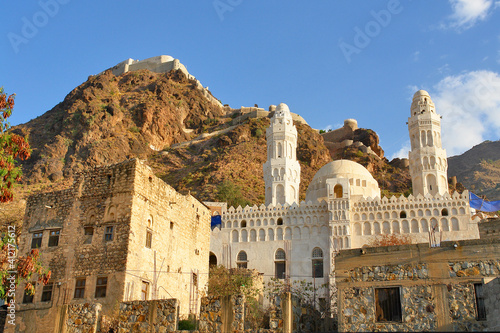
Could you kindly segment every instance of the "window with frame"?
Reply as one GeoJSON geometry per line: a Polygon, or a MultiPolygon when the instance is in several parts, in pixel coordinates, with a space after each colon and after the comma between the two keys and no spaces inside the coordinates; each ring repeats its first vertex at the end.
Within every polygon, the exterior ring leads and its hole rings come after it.
{"type": "Polygon", "coordinates": [[[320,278],[324,277],[323,266],[323,252],[321,248],[314,248],[312,254],[312,274],[313,278],[320,278]]]}
{"type": "Polygon", "coordinates": [[[237,267],[240,268],[247,268],[247,262],[248,264],[247,255],[245,251],[240,251],[237,256],[237,267]]]}
{"type": "Polygon", "coordinates": [[[282,249],[278,249],[275,254],[275,278],[280,279],[285,279],[286,275],[286,255],[284,250],[282,249]]]}
{"type": "Polygon", "coordinates": [[[42,302],[46,302],[51,301],[52,297],[53,288],[54,284],[53,283],[49,283],[45,285],[44,284],[42,292],[41,299],[42,302]]]}
{"type": "Polygon", "coordinates": [[[402,312],[400,294],[400,287],[391,287],[389,288],[375,288],[376,317],[376,322],[402,322],[402,312]]]}
{"type": "Polygon", "coordinates": [[[142,281],[141,294],[141,300],[146,300],[148,299],[149,289],[149,282],[145,281],[142,281]]]}
{"type": "Polygon", "coordinates": [[[105,230],[104,238],[106,242],[108,241],[112,241],[113,239],[114,230],[114,226],[107,226],[106,225],[105,230]]]}
{"type": "Polygon", "coordinates": [[[101,298],[106,297],[107,281],[107,277],[98,277],[96,283],[95,298],[101,298]]]}
{"type": "Polygon", "coordinates": [[[94,232],[94,227],[92,226],[87,226],[85,227],[84,228],[84,244],[91,244],[94,232]]]}
{"type": "Polygon", "coordinates": [[[49,247],[53,247],[58,246],[60,233],[60,230],[51,230],[49,234],[49,238],[48,245],[49,247]]]}
{"type": "Polygon", "coordinates": [[[33,249],[37,248],[41,248],[42,243],[43,233],[42,231],[38,232],[33,233],[31,247],[33,249]]]}
{"type": "Polygon", "coordinates": [[[75,283],[75,287],[74,298],[84,298],[85,288],[86,282],[86,278],[77,278],[75,283]]]}
{"type": "Polygon", "coordinates": [[[477,284],[474,284],[475,297],[476,305],[476,320],[481,321],[482,321],[486,320],[486,312],[484,296],[483,288],[483,284],[479,283],[475,283],[477,284]]]}
{"type": "MultiPolygon", "coordinates": [[[[31,290],[26,290],[25,288],[23,298],[23,304],[28,304],[33,303],[34,296],[35,295],[31,293],[31,290]]],[[[30,283],[34,286],[35,284],[34,282],[30,283]]]]}

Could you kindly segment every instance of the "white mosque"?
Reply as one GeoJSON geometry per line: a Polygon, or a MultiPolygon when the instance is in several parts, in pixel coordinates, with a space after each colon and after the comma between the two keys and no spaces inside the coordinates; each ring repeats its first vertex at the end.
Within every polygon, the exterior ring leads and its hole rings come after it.
{"type": "Polygon", "coordinates": [[[416,243],[437,244],[441,241],[479,238],[477,223],[471,219],[468,192],[448,194],[446,151],[441,146],[440,118],[427,91],[420,90],[414,93],[408,125],[411,142],[409,158],[413,189],[413,195],[387,198],[381,198],[380,189],[377,182],[366,168],[355,162],[347,160],[331,161],[318,171],[309,185],[306,194],[306,201],[299,202],[300,166],[296,158],[297,134],[288,106],[282,103],[277,107],[266,133],[267,141],[267,160],[264,164],[265,196],[265,205],[249,207],[228,207],[220,203],[205,203],[209,206],[219,206],[222,224],[212,231],[210,245],[210,261],[228,267],[246,267],[263,273],[265,280],[272,278],[310,281],[317,285],[329,282],[335,253],[342,249],[359,248],[368,244],[381,234],[406,234],[416,243]]]}

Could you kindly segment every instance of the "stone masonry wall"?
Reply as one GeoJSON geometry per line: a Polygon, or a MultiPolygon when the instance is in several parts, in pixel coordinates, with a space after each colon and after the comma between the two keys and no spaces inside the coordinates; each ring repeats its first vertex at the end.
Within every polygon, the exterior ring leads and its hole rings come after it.
{"type": "Polygon", "coordinates": [[[404,280],[411,280],[424,279],[428,278],[428,270],[426,264],[400,264],[396,265],[367,266],[357,267],[349,271],[350,282],[369,281],[381,281],[404,280]]]}
{"type": "Polygon", "coordinates": [[[336,281],[339,292],[339,331],[473,331],[498,330],[499,325],[500,285],[498,281],[500,274],[500,240],[489,239],[487,240],[469,240],[441,243],[440,247],[431,247],[427,244],[418,244],[382,247],[367,247],[362,250],[343,250],[335,257],[336,281]],[[377,288],[399,288],[401,307],[401,322],[377,322],[376,313],[377,300],[375,297],[377,288]],[[478,318],[478,308],[484,303],[486,318],[478,318]],[[476,295],[476,285],[482,285],[482,294],[476,295]]]}
{"type": "Polygon", "coordinates": [[[101,304],[97,303],[82,303],[80,304],[72,304],[68,305],[67,310],[66,329],[65,333],[97,332],[98,322],[100,314],[101,308],[101,304]]]}
{"type": "Polygon", "coordinates": [[[496,332],[500,331],[500,278],[496,278],[487,282],[484,287],[484,292],[486,296],[485,301],[488,331],[496,332]]]}
{"type": "Polygon", "coordinates": [[[147,299],[155,299],[155,281],[156,283],[156,298],[175,298],[179,300],[179,315],[199,314],[201,292],[205,289],[208,279],[209,251],[211,214],[208,208],[191,195],[183,195],[155,176],[149,167],[142,165],[136,169],[134,185],[133,206],[131,217],[131,232],[127,236],[129,240],[129,254],[127,260],[127,268],[135,272],[126,276],[124,301],[141,299],[145,282],[147,286],[147,299]],[[151,247],[146,244],[147,232],[151,233],[151,247]],[[155,261],[157,275],[155,280],[155,261]]]}
{"type": "Polygon", "coordinates": [[[177,311],[178,303],[177,299],[166,299],[168,300],[145,301],[139,301],[125,302],[120,304],[119,323],[118,333],[136,332],[140,333],[144,332],[161,333],[176,331],[177,329],[178,315],[177,311]]]}
{"type": "Polygon", "coordinates": [[[201,303],[199,325],[199,330],[202,332],[209,332],[218,333],[222,332],[222,305],[219,297],[215,297],[211,296],[202,298],[201,303]]]}
{"type": "Polygon", "coordinates": [[[486,327],[485,322],[476,322],[475,294],[474,291],[474,286],[470,283],[463,283],[459,284],[456,283],[448,285],[448,301],[453,327],[453,331],[483,331],[486,327]]]}
{"type": "MultiPolygon", "coordinates": [[[[101,303],[103,316],[115,316],[118,310],[116,305],[125,300],[137,300],[142,298],[141,284],[148,281],[147,300],[153,297],[154,265],[155,251],[157,262],[157,298],[179,298],[182,312],[197,312],[199,308],[199,296],[206,284],[208,273],[208,258],[210,227],[210,213],[207,207],[190,195],[182,195],[153,175],[151,169],[135,158],[121,163],[94,169],[76,176],[72,187],[66,190],[44,194],[34,195],[28,198],[24,225],[20,240],[20,256],[30,252],[34,233],[42,234],[42,240],[39,248],[42,262],[47,263],[52,272],[51,280],[54,284],[51,301],[41,302],[42,284],[36,285],[36,295],[32,304],[20,304],[17,319],[19,331],[40,333],[53,331],[53,323],[59,315],[59,309],[63,304],[82,303],[101,303]],[[95,297],[97,281],[103,277],[107,278],[105,297],[95,297]],[[85,279],[82,298],[74,298],[76,279],[85,279]],[[150,227],[153,233],[152,248],[145,248],[146,230],[150,227]],[[49,239],[52,231],[59,231],[58,243],[49,247],[49,239]],[[148,225],[148,216],[154,217],[152,226],[148,225]],[[128,269],[134,274],[125,274],[128,269]]],[[[24,285],[17,289],[16,299],[22,300],[24,285]]]]}
{"type": "Polygon", "coordinates": [[[365,288],[344,288],[343,293],[344,304],[343,311],[346,320],[341,326],[340,331],[360,332],[379,331],[431,331],[436,329],[436,318],[434,312],[435,305],[431,293],[431,286],[414,286],[412,287],[401,287],[401,301],[403,317],[401,323],[393,322],[376,322],[375,313],[375,303],[374,288],[369,287],[365,288]]]}

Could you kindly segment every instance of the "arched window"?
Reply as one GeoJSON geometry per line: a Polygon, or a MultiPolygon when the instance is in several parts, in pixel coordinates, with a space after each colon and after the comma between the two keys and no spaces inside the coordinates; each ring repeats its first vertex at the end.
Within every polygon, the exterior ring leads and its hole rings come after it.
{"type": "Polygon", "coordinates": [[[400,214],[400,218],[406,218],[407,216],[406,212],[405,211],[401,211],[400,214]]]}
{"type": "Polygon", "coordinates": [[[342,198],[343,196],[343,189],[341,185],[340,184],[336,184],[338,185],[335,185],[334,190],[334,197],[337,198],[342,198]]]}
{"type": "Polygon", "coordinates": [[[247,262],[248,264],[247,255],[245,251],[240,251],[237,256],[237,267],[240,268],[247,268],[247,262]]]}
{"type": "Polygon", "coordinates": [[[441,215],[444,216],[448,216],[448,210],[445,208],[443,208],[441,212],[441,215]]]}
{"type": "Polygon", "coordinates": [[[247,224],[245,220],[241,221],[241,225],[240,223],[241,228],[246,228],[247,224]]]}
{"type": "Polygon", "coordinates": [[[321,248],[317,247],[313,249],[312,254],[312,277],[315,278],[321,278],[324,276],[323,267],[323,252],[321,248]]]}
{"type": "Polygon", "coordinates": [[[278,218],[277,221],[277,225],[283,225],[283,219],[282,218],[278,218]]]}
{"type": "Polygon", "coordinates": [[[209,267],[212,267],[217,266],[217,259],[216,255],[212,252],[210,252],[209,259],[209,267]]]}
{"type": "Polygon", "coordinates": [[[284,279],[286,276],[286,255],[284,250],[282,249],[278,249],[275,254],[275,278],[280,279],[284,279]]]}

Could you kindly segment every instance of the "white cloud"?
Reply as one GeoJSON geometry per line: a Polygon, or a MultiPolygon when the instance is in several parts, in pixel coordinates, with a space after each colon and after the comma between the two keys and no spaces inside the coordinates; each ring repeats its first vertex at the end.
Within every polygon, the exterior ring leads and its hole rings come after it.
{"type": "Polygon", "coordinates": [[[489,13],[490,9],[495,9],[499,3],[495,3],[495,6],[492,6],[493,2],[492,0],[449,0],[450,4],[452,8],[452,14],[448,17],[449,23],[443,27],[450,28],[454,28],[460,31],[470,28],[479,21],[481,21],[485,19],[489,13]]]}
{"type": "Polygon", "coordinates": [[[408,158],[408,153],[411,149],[411,144],[409,140],[407,140],[402,146],[400,150],[394,153],[390,158],[390,160],[394,159],[395,158],[408,158]]]}
{"type": "Polygon", "coordinates": [[[442,116],[441,126],[442,130],[442,143],[449,156],[460,154],[487,139],[493,137],[500,138],[500,74],[489,71],[473,71],[454,76],[447,76],[434,86],[434,92],[429,93],[436,106],[436,112],[442,116]]]}

